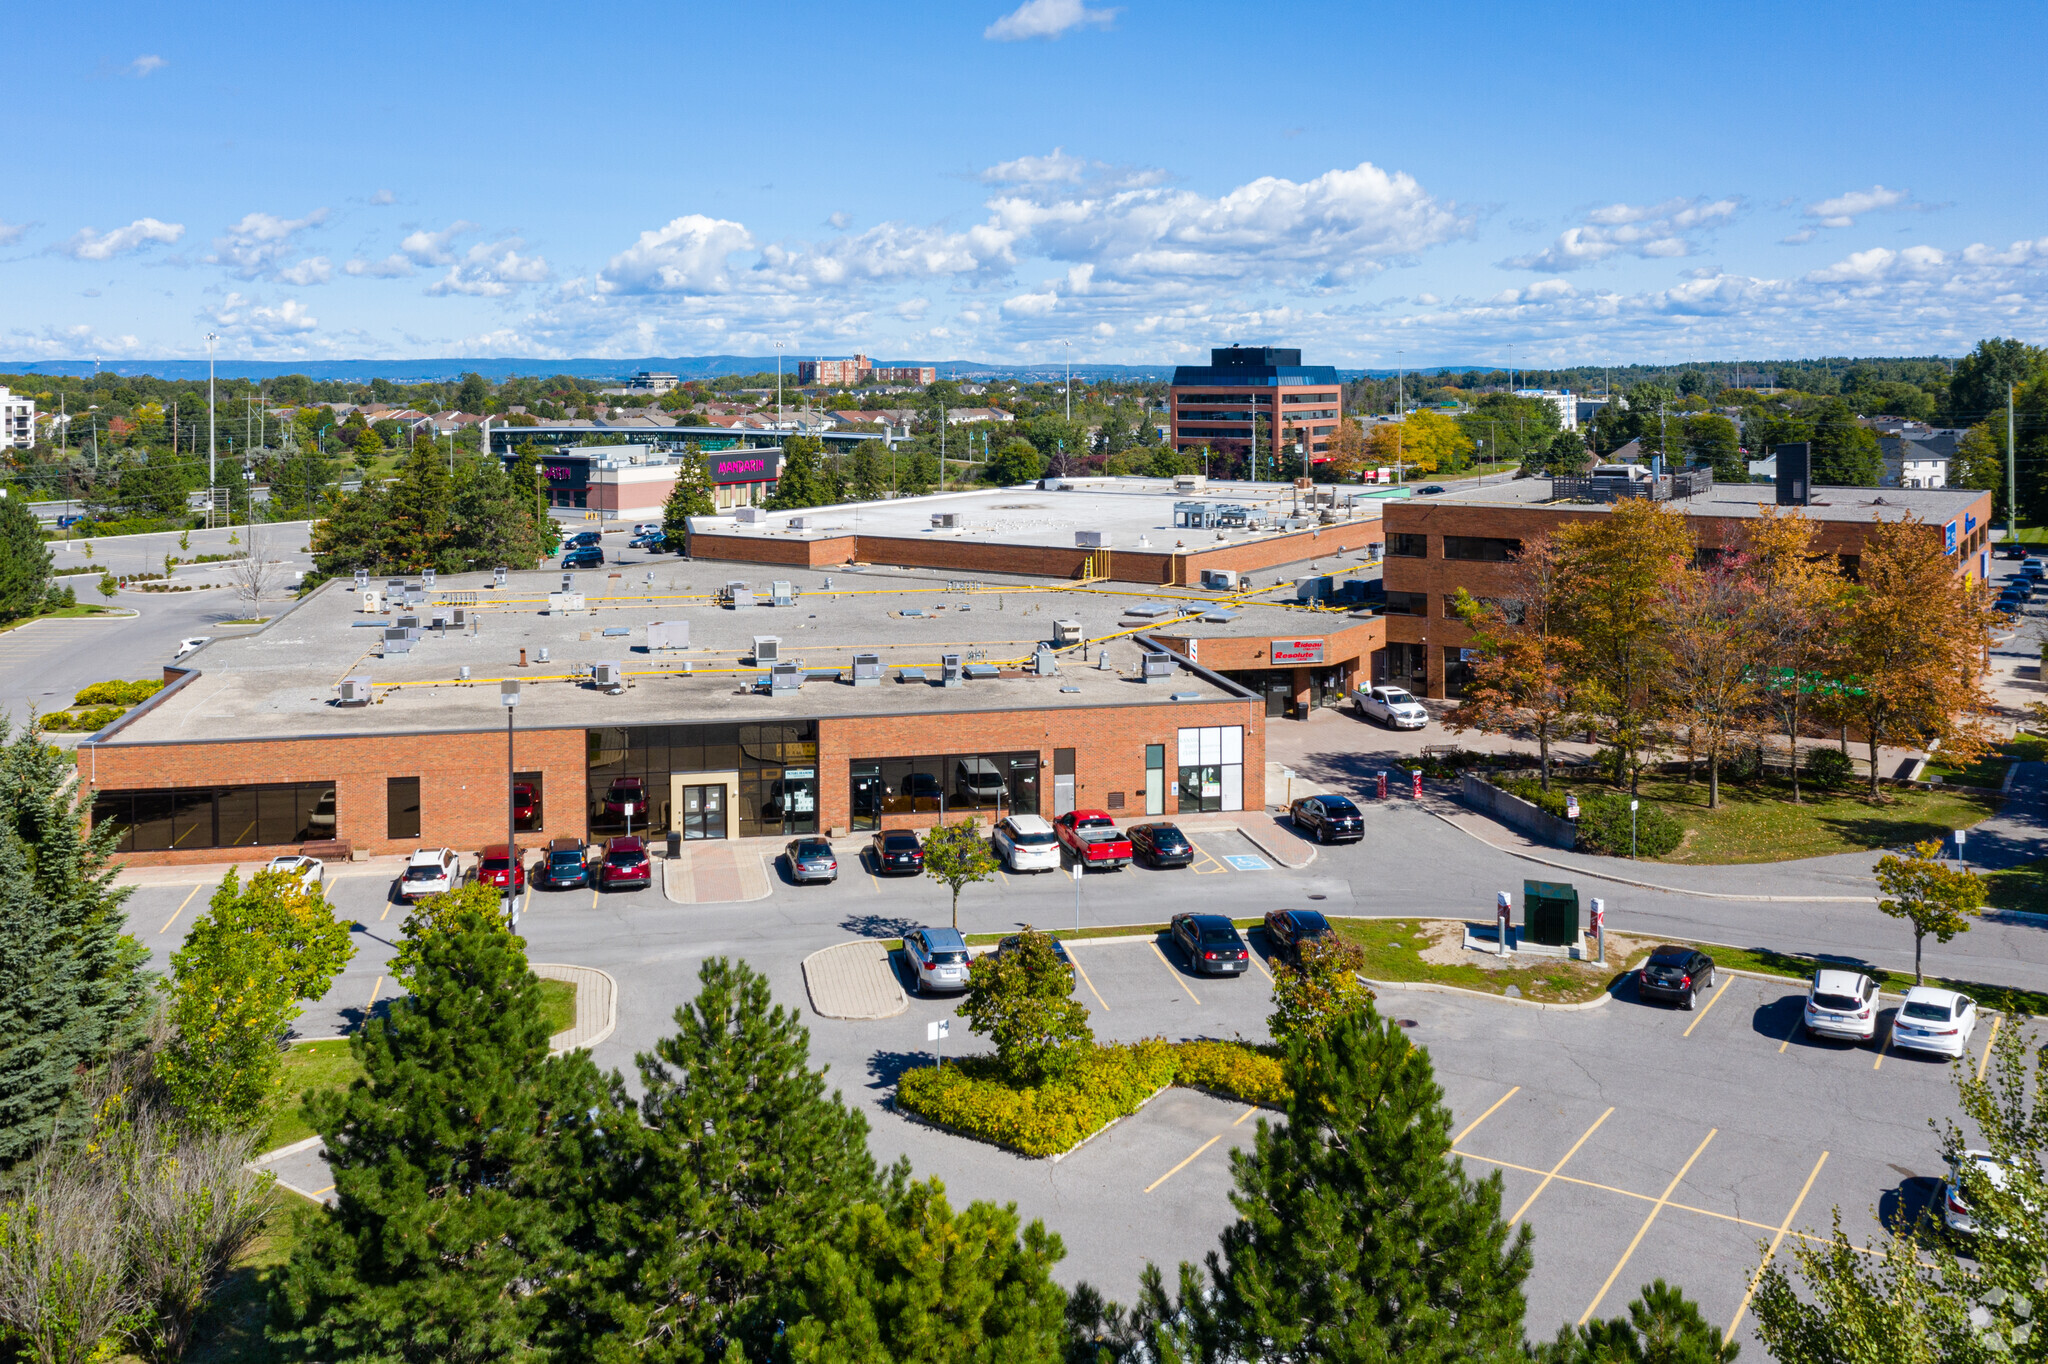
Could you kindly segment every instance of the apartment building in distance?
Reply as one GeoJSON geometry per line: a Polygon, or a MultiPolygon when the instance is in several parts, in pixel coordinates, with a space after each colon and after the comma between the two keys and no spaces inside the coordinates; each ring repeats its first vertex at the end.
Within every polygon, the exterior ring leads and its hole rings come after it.
{"type": "Polygon", "coordinates": [[[856,386],[868,383],[896,384],[922,386],[936,382],[937,375],[935,366],[876,366],[862,353],[847,359],[819,359],[799,361],[797,375],[798,385],[856,386]]]}
{"type": "Polygon", "coordinates": [[[12,394],[8,388],[0,386],[0,449],[13,448],[29,449],[35,444],[35,403],[33,399],[12,394]]]}
{"type": "Polygon", "coordinates": [[[1281,446],[1300,445],[1303,456],[1311,463],[1327,458],[1328,439],[1336,430],[1342,414],[1341,385],[1334,366],[1303,366],[1299,348],[1233,346],[1213,348],[1209,366],[1177,366],[1169,393],[1169,438],[1175,449],[1253,453],[1254,436],[1262,417],[1266,433],[1257,454],[1270,455],[1265,446],[1277,431],[1281,446]]]}

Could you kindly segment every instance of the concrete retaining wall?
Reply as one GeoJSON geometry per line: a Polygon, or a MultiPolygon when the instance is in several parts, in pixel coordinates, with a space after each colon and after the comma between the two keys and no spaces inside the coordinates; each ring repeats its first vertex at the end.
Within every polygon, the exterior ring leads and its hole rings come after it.
{"type": "Polygon", "coordinates": [[[1510,793],[1471,773],[1462,775],[1462,798],[1469,807],[1496,818],[1532,838],[1547,845],[1566,850],[1575,849],[1578,828],[1572,821],[1552,816],[1532,803],[1510,793]]]}

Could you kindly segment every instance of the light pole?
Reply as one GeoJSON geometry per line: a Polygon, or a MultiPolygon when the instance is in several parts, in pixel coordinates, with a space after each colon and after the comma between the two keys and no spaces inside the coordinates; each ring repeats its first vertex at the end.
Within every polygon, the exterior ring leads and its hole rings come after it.
{"type": "Polygon", "coordinates": [[[519,918],[518,887],[520,864],[514,837],[515,810],[513,788],[514,760],[514,718],[520,699],[520,683],[516,680],[501,681],[500,699],[507,717],[507,784],[506,788],[507,820],[507,854],[506,913],[511,927],[516,930],[519,918]]]}
{"type": "Polygon", "coordinates": [[[209,385],[208,400],[209,434],[209,513],[211,515],[216,475],[215,464],[215,346],[218,334],[208,333],[206,338],[209,346],[209,385]]]}
{"type": "Polygon", "coordinates": [[[1071,362],[1072,344],[1071,340],[1062,340],[1066,350],[1065,399],[1065,420],[1071,423],[1071,362]]]}
{"type": "Polygon", "coordinates": [[[783,399],[782,392],[782,351],[785,343],[781,340],[777,340],[773,343],[776,349],[777,369],[777,423],[779,428],[782,418],[783,399]]]}
{"type": "Polygon", "coordinates": [[[1632,798],[1630,802],[1631,820],[1631,860],[1637,859],[1637,813],[1640,801],[1632,798]]]}

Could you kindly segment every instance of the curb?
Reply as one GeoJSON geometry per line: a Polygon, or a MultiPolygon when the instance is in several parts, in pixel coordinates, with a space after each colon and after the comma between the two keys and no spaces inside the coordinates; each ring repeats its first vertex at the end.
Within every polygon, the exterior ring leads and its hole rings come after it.
{"type": "Polygon", "coordinates": [[[1877,904],[1878,896],[1795,896],[1745,895],[1688,889],[1633,879],[1540,857],[1522,850],[1501,846],[1464,827],[1440,812],[1422,806],[1426,813],[1490,848],[1503,854],[1574,874],[1662,893],[1729,901],[1760,903],[1850,903],[1877,904]]]}
{"type": "Polygon", "coordinates": [[[1603,1007],[1613,1000],[1613,987],[1606,988],[1597,999],[1575,1003],[1557,1003],[1531,1000],[1430,982],[1407,982],[1381,981],[1361,976],[1360,980],[1376,991],[1383,989],[1398,991],[1449,994],[1551,1011],[1574,1012],[1603,1007]]]}
{"type": "Polygon", "coordinates": [[[296,1154],[320,1145],[323,1139],[315,1135],[287,1145],[257,1154],[246,1163],[244,1168],[250,1169],[273,1160],[296,1154]]]}
{"type": "Polygon", "coordinates": [[[540,979],[562,980],[577,986],[580,1005],[583,987],[588,983],[581,975],[546,973],[586,973],[599,979],[604,987],[605,1022],[591,1037],[572,1045],[557,1040],[573,1035],[576,1030],[575,1024],[550,1038],[550,1054],[558,1054],[574,1049],[590,1049],[607,1040],[616,1030],[618,989],[614,977],[599,968],[553,963],[529,963],[529,969],[540,979]]]}
{"type": "Polygon", "coordinates": [[[1175,1087],[1170,1083],[1161,1087],[1143,1100],[1129,1113],[1114,1118],[1069,1148],[1044,1156],[1032,1156],[986,1138],[919,1115],[902,1108],[893,1093],[887,1101],[890,1111],[905,1119],[947,1134],[986,1145],[1022,1160],[1055,1164],[1075,1153],[1125,1120],[1134,1116],[1162,1094],[1175,1087]]]}
{"type": "Polygon", "coordinates": [[[1298,863],[1290,862],[1273,851],[1249,831],[1240,825],[1235,828],[1246,840],[1285,869],[1298,869],[1305,868],[1316,860],[1318,850],[1311,846],[1306,860],[1298,863]]]}
{"type": "MultiPolygon", "coordinates": [[[[848,1015],[829,1013],[820,1007],[810,971],[811,962],[824,954],[862,943],[884,944],[891,939],[874,938],[870,939],[851,939],[822,948],[806,956],[800,965],[810,1005],[819,1017],[842,1021],[878,1021],[899,1016],[908,1009],[909,999],[891,965],[890,981],[896,992],[896,1008],[882,1014],[848,1015]]],[[[885,958],[890,954],[883,948],[885,958]]]]}

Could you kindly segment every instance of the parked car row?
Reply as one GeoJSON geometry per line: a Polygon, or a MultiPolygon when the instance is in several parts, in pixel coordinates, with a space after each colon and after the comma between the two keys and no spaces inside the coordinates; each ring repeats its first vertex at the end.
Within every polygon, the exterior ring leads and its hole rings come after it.
{"type": "MultiPolygon", "coordinates": [[[[638,837],[610,837],[600,847],[572,838],[552,839],[531,866],[531,884],[547,891],[589,887],[607,890],[644,888],[651,884],[651,861],[644,841],[638,837]]],[[[529,884],[529,870],[524,859],[502,843],[482,847],[465,875],[459,853],[448,847],[418,849],[409,857],[396,886],[398,898],[409,904],[452,890],[466,879],[501,889],[522,890],[529,884]]],[[[278,858],[270,869],[284,869],[281,864],[293,861],[319,863],[311,858],[278,858]]]]}
{"type": "MultiPolygon", "coordinates": [[[[1170,822],[1147,822],[1119,832],[1105,811],[1077,811],[1054,822],[1034,814],[1015,814],[998,820],[990,834],[990,846],[1005,870],[1014,873],[1061,871],[1068,852],[1089,869],[1118,869],[1132,862],[1160,870],[1192,865],[1196,850],[1185,834],[1170,822]]],[[[925,852],[917,831],[887,830],[873,833],[865,854],[879,875],[917,875],[924,870],[925,852]]],[[[825,837],[810,836],[789,841],[782,854],[792,883],[834,882],[839,870],[836,854],[825,837]]]]}

